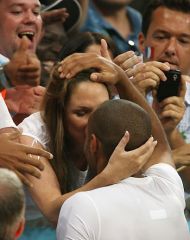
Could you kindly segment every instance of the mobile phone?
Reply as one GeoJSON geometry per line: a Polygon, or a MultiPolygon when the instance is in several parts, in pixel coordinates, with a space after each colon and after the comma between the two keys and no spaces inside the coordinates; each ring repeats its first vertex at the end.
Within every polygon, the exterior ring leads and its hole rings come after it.
{"type": "Polygon", "coordinates": [[[166,98],[173,96],[177,96],[179,95],[179,91],[181,79],[181,72],[178,70],[171,70],[164,72],[164,73],[167,79],[166,81],[160,81],[157,91],[157,98],[158,102],[160,102],[166,98]]]}

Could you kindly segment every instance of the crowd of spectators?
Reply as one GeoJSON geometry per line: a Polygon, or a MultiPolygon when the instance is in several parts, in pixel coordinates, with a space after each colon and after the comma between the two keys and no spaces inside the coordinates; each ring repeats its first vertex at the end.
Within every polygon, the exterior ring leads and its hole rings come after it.
{"type": "Polygon", "coordinates": [[[132,239],[147,240],[151,239],[184,240],[190,239],[190,70],[190,0],[152,0],[146,1],[116,0],[0,0],[0,163],[0,240],[14,240],[95,239],[132,239]],[[165,97],[160,101],[160,91],[165,97]],[[160,88],[166,84],[165,90],[160,88]]]}

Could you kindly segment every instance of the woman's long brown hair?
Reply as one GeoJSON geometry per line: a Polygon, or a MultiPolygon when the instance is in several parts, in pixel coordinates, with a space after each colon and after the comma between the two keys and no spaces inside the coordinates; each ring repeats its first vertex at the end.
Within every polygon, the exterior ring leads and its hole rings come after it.
{"type": "MultiPolygon", "coordinates": [[[[54,68],[52,72],[49,84],[47,87],[47,89],[42,106],[42,110],[41,114],[44,121],[50,138],[49,145],[50,152],[54,155],[54,159],[50,162],[54,170],[59,182],[62,193],[68,192],[69,187],[69,180],[68,176],[69,162],[68,158],[66,156],[65,141],[64,116],[65,112],[65,107],[69,100],[74,88],[81,82],[90,81],[90,74],[95,71],[93,69],[89,69],[81,72],[71,79],[64,79],[59,77],[60,73],[58,72],[59,64],[57,64],[54,68]]],[[[110,93],[108,89],[109,96],[110,93]]]]}

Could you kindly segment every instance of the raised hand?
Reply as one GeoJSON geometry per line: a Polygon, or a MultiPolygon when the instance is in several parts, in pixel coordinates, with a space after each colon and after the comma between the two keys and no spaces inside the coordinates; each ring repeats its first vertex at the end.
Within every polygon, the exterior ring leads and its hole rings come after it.
{"type": "Polygon", "coordinates": [[[7,93],[6,96],[5,101],[7,105],[9,110],[15,113],[23,114],[27,114],[28,115],[35,112],[40,110],[40,106],[42,101],[43,96],[45,92],[45,88],[41,86],[37,86],[35,87],[19,87],[15,88],[7,89],[7,93]]]}
{"type": "Polygon", "coordinates": [[[36,86],[40,83],[41,71],[41,65],[36,55],[29,50],[30,42],[26,36],[23,36],[21,40],[20,46],[17,51],[16,51],[8,64],[4,66],[4,68],[5,74],[13,86],[25,85],[36,86]]]}
{"type": "Polygon", "coordinates": [[[100,53],[102,57],[107,58],[105,59],[111,60],[111,56],[110,56],[107,43],[105,39],[101,39],[100,53]]]}
{"type": "Polygon", "coordinates": [[[120,79],[121,78],[126,78],[125,73],[120,67],[112,62],[112,61],[100,56],[100,55],[93,53],[76,53],[69,56],[62,61],[60,67],[59,66],[60,77],[64,78],[68,78],[68,79],[74,76],[79,72],[85,69],[91,68],[92,67],[97,69],[97,72],[91,74],[91,80],[93,80],[99,82],[104,82],[110,84],[116,84],[120,79]]]}
{"type": "Polygon", "coordinates": [[[60,8],[62,9],[57,9],[49,11],[43,12],[41,14],[42,19],[45,27],[53,22],[61,21],[63,24],[69,15],[69,13],[68,13],[66,8],[60,8]]]}
{"type": "Polygon", "coordinates": [[[128,51],[128,52],[123,53],[119,55],[113,60],[115,64],[119,65],[126,73],[128,77],[132,77],[134,72],[134,67],[138,66],[136,65],[142,62],[140,61],[142,61],[140,56],[134,55],[136,54],[132,51],[128,51]]]}
{"type": "Polygon", "coordinates": [[[156,99],[156,97],[154,97],[154,101],[153,106],[158,115],[159,118],[167,134],[172,132],[177,126],[182,119],[184,115],[186,109],[184,100],[186,91],[186,85],[185,78],[182,74],[181,81],[179,92],[179,96],[175,96],[169,97],[163,100],[162,102],[158,103],[156,99]]]}
{"type": "Polygon", "coordinates": [[[152,89],[156,89],[161,79],[162,81],[166,80],[166,76],[165,76],[163,71],[167,71],[171,68],[167,64],[155,61],[151,61],[151,62],[144,63],[143,65],[139,65],[135,68],[133,72],[132,71],[133,76],[132,80],[134,84],[141,93],[145,96],[146,96],[147,92],[151,91],[152,89]]]}

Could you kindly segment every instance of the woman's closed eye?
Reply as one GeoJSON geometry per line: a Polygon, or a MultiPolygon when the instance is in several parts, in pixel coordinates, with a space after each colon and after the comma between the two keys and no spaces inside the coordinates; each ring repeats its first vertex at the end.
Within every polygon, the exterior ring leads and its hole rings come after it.
{"type": "Polygon", "coordinates": [[[82,117],[90,113],[91,111],[88,109],[80,109],[82,110],[77,110],[74,112],[78,117],[82,117]]]}

